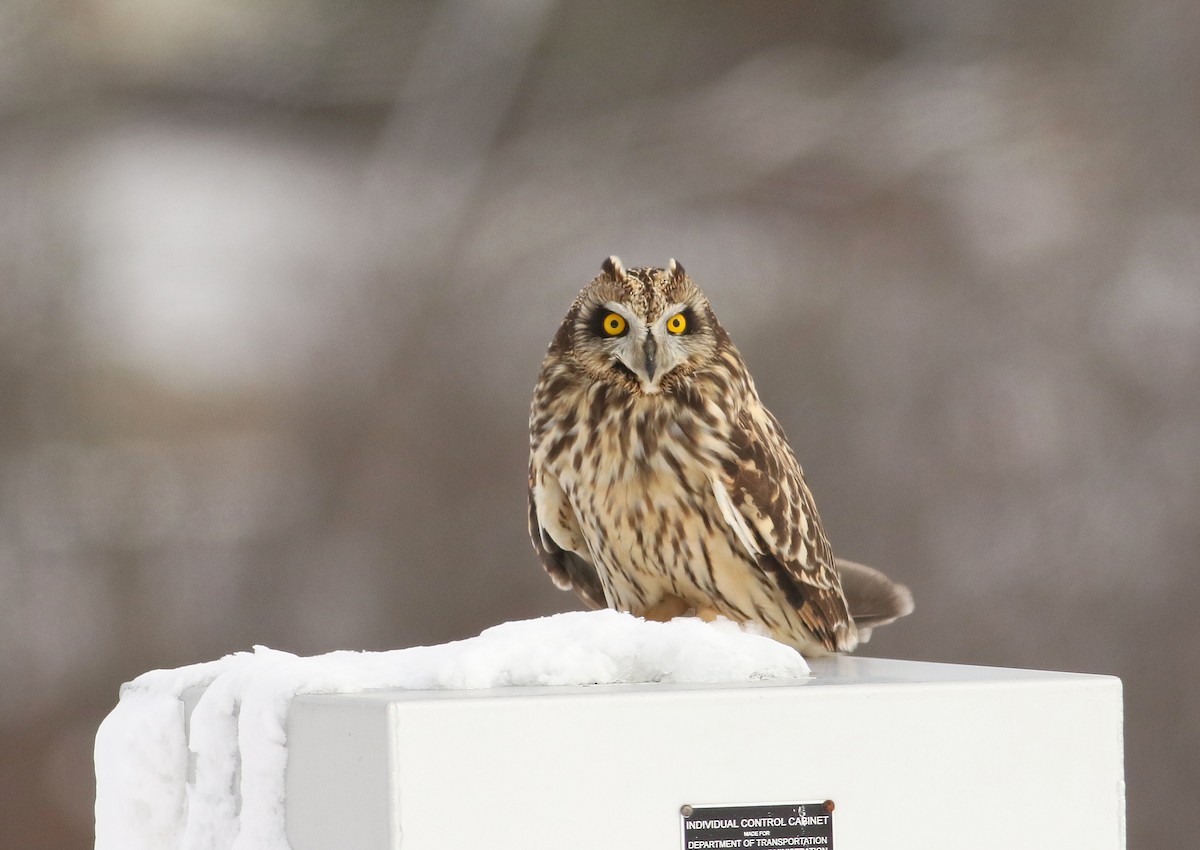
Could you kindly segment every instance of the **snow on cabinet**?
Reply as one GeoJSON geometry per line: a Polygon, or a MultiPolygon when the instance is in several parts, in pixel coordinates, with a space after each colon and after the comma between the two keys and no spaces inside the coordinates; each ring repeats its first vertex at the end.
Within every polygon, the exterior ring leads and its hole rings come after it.
{"type": "Polygon", "coordinates": [[[834,848],[838,850],[1124,848],[1124,802],[1121,685],[1112,677],[849,657],[805,661],[791,649],[728,623],[652,623],[601,610],[505,624],[467,641],[381,653],[337,653],[305,659],[263,648],[180,670],[149,672],[128,685],[97,737],[97,848],[231,848],[235,850],[507,850],[511,848],[834,848]]]}

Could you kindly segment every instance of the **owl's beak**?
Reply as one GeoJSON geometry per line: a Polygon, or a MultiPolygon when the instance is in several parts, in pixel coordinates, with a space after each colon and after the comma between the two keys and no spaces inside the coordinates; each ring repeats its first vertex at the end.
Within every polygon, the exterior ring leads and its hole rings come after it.
{"type": "Polygon", "coordinates": [[[653,384],[657,365],[657,342],[652,334],[648,332],[643,346],[645,374],[647,383],[653,384]]]}

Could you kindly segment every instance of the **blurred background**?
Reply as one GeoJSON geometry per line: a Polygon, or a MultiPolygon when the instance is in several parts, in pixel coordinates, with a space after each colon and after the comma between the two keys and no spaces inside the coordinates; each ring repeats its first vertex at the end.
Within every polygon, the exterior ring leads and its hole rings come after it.
{"type": "Polygon", "coordinates": [[[577,607],[544,576],[525,534],[528,399],[546,346],[575,293],[613,252],[633,267],[679,259],[707,292],[797,448],[838,553],[882,567],[914,588],[918,612],[875,636],[867,655],[1119,674],[1126,684],[1130,848],[1183,847],[1200,831],[1200,580],[1200,5],[1188,0],[663,3],[326,0],[3,0],[0,5],[0,830],[11,848],[91,847],[92,737],[123,682],[148,669],[205,660],[258,643],[307,655],[339,648],[381,649],[467,637],[494,623],[577,607]]]}

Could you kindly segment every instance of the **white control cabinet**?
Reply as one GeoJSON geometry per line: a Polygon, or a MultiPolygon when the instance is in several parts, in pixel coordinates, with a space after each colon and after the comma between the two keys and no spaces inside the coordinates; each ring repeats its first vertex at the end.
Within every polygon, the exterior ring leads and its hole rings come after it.
{"type": "Polygon", "coordinates": [[[293,850],[706,850],[727,847],[831,847],[841,850],[1114,850],[1125,847],[1121,683],[1113,677],[847,657],[813,661],[813,678],[797,682],[709,686],[658,684],[423,692],[389,691],[296,698],[288,719],[287,832],[293,850]],[[806,839],[786,823],[788,811],[815,822],[806,839]],[[694,811],[685,837],[683,811],[694,811]]]}

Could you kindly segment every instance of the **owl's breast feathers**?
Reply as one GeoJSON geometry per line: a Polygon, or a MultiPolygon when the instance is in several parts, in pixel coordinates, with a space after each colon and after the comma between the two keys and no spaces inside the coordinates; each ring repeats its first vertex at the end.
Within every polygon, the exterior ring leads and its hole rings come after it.
{"type": "Polygon", "coordinates": [[[536,391],[531,417],[530,532],[545,568],[560,587],[573,588],[590,607],[607,605],[637,612],[664,594],[674,594],[697,606],[712,604],[732,620],[762,622],[775,636],[808,652],[850,651],[858,642],[828,543],[798,464],[776,420],[762,405],[739,355],[722,331],[721,350],[712,368],[699,370],[650,397],[620,384],[588,381],[551,349],[536,391]]]}

